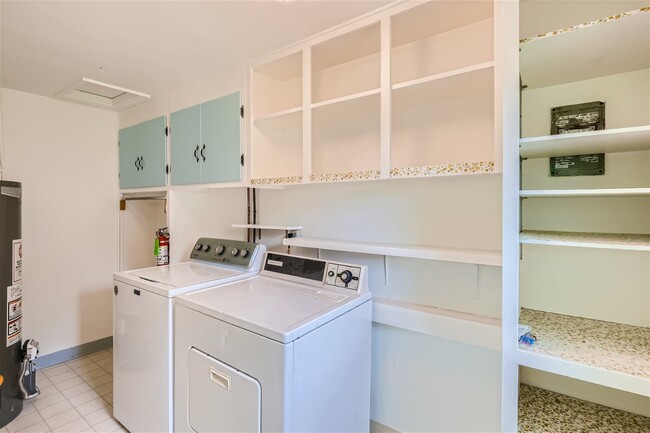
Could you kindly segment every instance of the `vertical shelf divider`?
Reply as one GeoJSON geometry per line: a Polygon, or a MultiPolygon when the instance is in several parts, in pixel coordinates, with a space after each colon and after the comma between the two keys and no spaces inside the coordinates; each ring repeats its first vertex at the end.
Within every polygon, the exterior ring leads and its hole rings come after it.
{"type": "Polygon", "coordinates": [[[520,187],[519,118],[519,2],[496,2],[494,7],[494,42],[494,64],[495,84],[500,81],[503,85],[502,89],[495,88],[495,137],[499,137],[496,130],[501,131],[498,143],[502,146],[502,151],[495,151],[495,169],[502,164],[502,342],[501,426],[501,432],[517,432],[518,416],[519,370],[517,358],[518,319],[519,311],[519,225],[520,217],[519,194],[520,187]],[[497,94],[503,94],[499,97],[501,104],[497,105],[497,94]]]}
{"type": "Polygon", "coordinates": [[[385,17],[381,19],[380,28],[380,48],[380,117],[381,121],[380,132],[380,161],[381,179],[387,179],[390,175],[390,156],[391,134],[391,103],[392,99],[391,80],[391,17],[385,17]]]}
{"type": "Polygon", "coordinates": [[[311,150],[312,138],[312,111],[311,107],[312,93],[312,83],[311,46],[304,46],[302,52],[302,78],[303,88],[302,90],[303,98],[302,102],[303,108],[303,183],[309,182],[312,172],[312,154],[311,150]]]}

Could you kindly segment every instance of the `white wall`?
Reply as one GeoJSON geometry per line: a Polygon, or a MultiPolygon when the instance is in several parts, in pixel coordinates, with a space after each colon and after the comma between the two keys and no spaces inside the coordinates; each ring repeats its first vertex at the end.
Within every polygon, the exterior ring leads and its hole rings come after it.
{"type": "Polygon", "coordinates": [[[2,107],[4,143],[3,179],[23,182],[22,212],[24,249],[25,253],[23,286],[24,300],[24,337],[35,338],[41,343],[41,356],[112,335],[112,275],[117,267],[118,169],[117,136],[117,115],[112,112],[2,88],[2,107]]]}

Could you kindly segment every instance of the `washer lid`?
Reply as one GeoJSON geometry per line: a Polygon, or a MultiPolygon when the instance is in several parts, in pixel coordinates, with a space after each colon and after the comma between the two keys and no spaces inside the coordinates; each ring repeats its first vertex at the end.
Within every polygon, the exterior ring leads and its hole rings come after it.
{"type": "Polygon", "coordinates": [[[261,276],[191,293],[178,297],[176,302],[207,315],[283,343],[289,343],[370,299],[370,295],[366,293],[362,296],[341,294],[336,292],[292,282],[261,276]]]}
{"type": "Polygon", "coordinates": [[[135,270],[115,274],[114,278],[119,281],[134,285],[161,295],[170,297],[196,289],[222,283],[226,283],[252,274],[251,272],[244,272],[216,265],[211,265],[194,262],[187,262],[165,266],[154,267],[135,270]]]}

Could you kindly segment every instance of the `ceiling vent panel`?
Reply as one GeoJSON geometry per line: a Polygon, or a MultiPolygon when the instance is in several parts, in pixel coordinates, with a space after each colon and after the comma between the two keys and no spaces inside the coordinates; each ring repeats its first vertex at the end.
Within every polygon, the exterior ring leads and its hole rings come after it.
{"type": "Polygon", "coordinates": [[[56,97],[84,104],[117,111],[133,106],[151,99],[150,95],[83,77],[80,81],[60,92],[56,97]]]}

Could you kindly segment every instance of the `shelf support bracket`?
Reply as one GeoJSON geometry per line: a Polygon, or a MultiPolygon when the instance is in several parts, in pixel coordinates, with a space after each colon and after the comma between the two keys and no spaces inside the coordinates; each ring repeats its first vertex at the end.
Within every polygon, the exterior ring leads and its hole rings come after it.
{"type": "Polygon", "coordinates": [[[480,297],[480,266],[479,264],[475,264],[476,274],[476,286],[475,299],[477,299],[477,301],[480,297]]]}
{"type": "Polygon", "coordinates": [[[386,255],[384,255],[384,270],[385,286],[387,286],[389,281],[388,262],[388,256],[386,255]]]}

